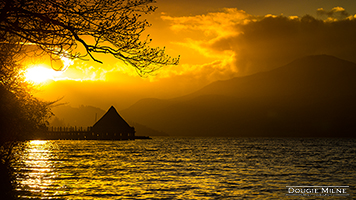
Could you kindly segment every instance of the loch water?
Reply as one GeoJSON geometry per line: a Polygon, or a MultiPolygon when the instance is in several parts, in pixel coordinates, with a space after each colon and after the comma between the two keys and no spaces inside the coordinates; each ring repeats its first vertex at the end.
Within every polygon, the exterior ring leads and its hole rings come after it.
{"type": "Polygon", "coordinates": [[[213,137],[202,138],[164,137],[155,137],[151,140],[117,141],[81,140],[37,140],[27,141],[15,149],[15,155],[13,164],[17,194],[20,199],[36,198],[41,199],[244,199],[351,199],[356,198],[356,139],[344,138],[235,138],[213,137]],[[288,196],[288,186],[347,186],[347,195],[341,196],[288,196]]]}

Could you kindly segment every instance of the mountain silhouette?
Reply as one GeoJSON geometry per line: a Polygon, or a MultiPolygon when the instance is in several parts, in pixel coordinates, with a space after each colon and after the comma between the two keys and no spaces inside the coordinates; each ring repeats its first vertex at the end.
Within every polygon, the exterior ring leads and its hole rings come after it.
{"type": "Polygon", "coordinates": [[[302,58],[282,67],[273,70],[244,77],[239,77],[228,80],[214,82],[198,91],[182,97],[167,100],[157,99],[144,99],[139,101],[126,110],[121,111],[128,119],[153,128],[157,130],[161,130],[171,135],[192,136],[286,136],[295,137],[306,136],[325,137],[354,136],[356,117],[355,113],[356,109],[356,64],[329,55],[317,55],[302,58]]]}

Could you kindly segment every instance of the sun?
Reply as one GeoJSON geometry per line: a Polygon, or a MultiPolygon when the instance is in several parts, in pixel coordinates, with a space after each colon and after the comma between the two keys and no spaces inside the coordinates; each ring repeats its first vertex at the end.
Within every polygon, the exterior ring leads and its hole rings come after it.
{"type": "MultiPolygon", "coordinates": [[[[57,71],[45,64],[37,64],[29,66],[25,72],[24,73],[25,81],[34,83],[35,84],[41,84],[46,82],[50,80],[54,80],[54,81],[63,79],[63,76],[61,79],[60,77],[68,68],[70,66],[74,64],[74,60],[70,59],[63,55],[59,55],[58,65],[60,62],[61,66],[60,69],[62,70],[57,71]]],[[[53,64],[52,61],[51,64],[53,64]]]]}
{"type": "Polygon", "coordinates": [[[24,76],[26,81],[36,83],[34,84],[39,84],[47,82],[49,80],[55,80],[55,78],[63,73],[63,71],[56,71],[42,65],[36,65],[27,69],[24,76]]]}

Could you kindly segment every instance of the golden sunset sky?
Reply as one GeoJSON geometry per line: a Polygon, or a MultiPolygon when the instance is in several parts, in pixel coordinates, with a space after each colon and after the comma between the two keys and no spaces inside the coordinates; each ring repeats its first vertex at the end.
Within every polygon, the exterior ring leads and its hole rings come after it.
{"type": "Polygon", "coordinates": [[[147,77],[140,77],[133,68],[120,62],[109,55],[96,55],[105,64],[100,64],[93,61],[74,60],[66,71],[42,76],[49,76],[50,80],[43,83],[39,91],[34,95],[45,100],[53,100],[63,97],[62,102],[68,102],[70,106],[90,105],[106,110],[113,104],[119,111],[126,108],[143,98],[174,98],[193,92],[216,80],[224,80],[240,76],[244,76],[280,67],[304,56],[319,54],[333,55],[346,60],[356,62],[356,42],[354,38],[356,34],[356,2],[351,0],[219,0],[201,1],[195,0],[158,0],[155,4],[158,8],[155,13],[143,16],[152,24],[142,35],[143,39],[149,34],[152,39],[151,47],[166,47],[166,53],[173,57],[181,56],[179,66],[168,66],[147,77]]]}

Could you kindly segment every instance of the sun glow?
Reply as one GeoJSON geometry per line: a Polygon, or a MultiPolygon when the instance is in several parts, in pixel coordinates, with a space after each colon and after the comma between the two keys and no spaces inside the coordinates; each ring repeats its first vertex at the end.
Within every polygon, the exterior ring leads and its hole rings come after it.
{"type": "Polygon", "coordinates": [[[64,72],[62,71],[56,71],[52,69],[48,68],[43,65],[35,65],[35,66],[28,68],[25,73],[25,80],[29,82],[34,82],[32,83],[38,84],[43,83],[49,80],[55,80],[56,77],[61,75],[64,72]]]}
{"type": "Polygon", "coordinates": [[[44,83],[50,80],[57,80],[59,76],[61,76],[68,68],[70,66],[74,64],[74,61],[62,55],[59,56],[60,60],[59,62],[62,64],[61,70],[57,71],[52,68],[47,66],[43,64],[34,65],[29,67],[25,72],[25,80],[32,83],[39,84],[44,83]]]}

